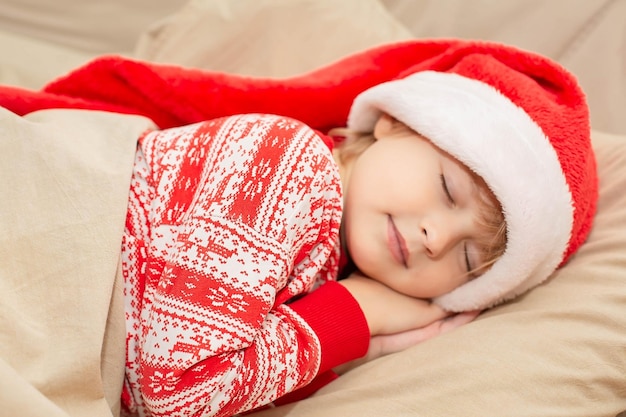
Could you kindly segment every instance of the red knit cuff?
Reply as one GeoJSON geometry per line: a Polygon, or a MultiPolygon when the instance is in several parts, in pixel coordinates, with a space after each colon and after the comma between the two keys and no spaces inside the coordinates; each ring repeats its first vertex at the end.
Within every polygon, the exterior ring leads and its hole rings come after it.
{"type": "Polygon", "coordinates": [[[344,363],[364,356],[367,352],[370,340],[370,332],[364,315],[358,303],[345,287],[334,281],[326,283],[316,290],[289,305],[291,309],[306,321],[318,337],[321,344],[321,362],[318,374],[322,373],[344,363]]]}

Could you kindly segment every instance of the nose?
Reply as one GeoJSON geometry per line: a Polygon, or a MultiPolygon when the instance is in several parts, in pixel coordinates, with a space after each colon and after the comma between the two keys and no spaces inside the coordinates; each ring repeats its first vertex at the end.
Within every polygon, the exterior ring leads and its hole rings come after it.
{"type": "Polygon", "coordinates": [[[466,228],[461,218],[453,216],[433,216],[431,217],[422,219],[420,226],[420,230],[426,252],[429,257],[434,258],[438,258],[457,245],[467,234],[466,228]]]}

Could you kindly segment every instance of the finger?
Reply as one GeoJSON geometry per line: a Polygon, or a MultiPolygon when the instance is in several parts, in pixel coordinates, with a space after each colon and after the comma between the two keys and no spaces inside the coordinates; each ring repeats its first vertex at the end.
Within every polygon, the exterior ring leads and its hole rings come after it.
{"type": "Polygon", "coordinates": [[[481,310],[467,312],[457,313],[444,319],[436,321],[424,327],[396,334],[394,339],[390,339],[403,344],[416,344],[459,327],[472,321],[481,313],[481,310]]]}
{"type": "Polygon", "coordinates": [[[445,319],[441,325],[441,329],[440,329],[442,333],[446,332],[468,323],[474,320],[482,311],[480,310],[458,313],[445,319]]]}
{"type": "Polygon", "coordinates": [[[425,327],[394,334],[392,335],[377,336],[381,338],[380,342],[383,347],[383,350],[387,353],[403,350],[409,347],[420,343],[436,336],[441,333],[441,321],[437,321],[425,327]]]}

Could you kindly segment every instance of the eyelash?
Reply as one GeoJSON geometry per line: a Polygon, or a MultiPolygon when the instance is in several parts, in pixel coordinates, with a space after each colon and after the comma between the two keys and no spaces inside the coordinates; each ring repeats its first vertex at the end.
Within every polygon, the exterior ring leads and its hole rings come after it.
{"type": "MultiPolygon", "coordinates": [[[[451,204],[454,205],[456,204],[454,198],[453,198],[447,185],[446,179],[443,173],[440,176],[441,183],[444,193],[451,204]]],[[[469,257],[467,246],[467,242],[464,242],[464,257],[467,271],[468,275],[472,276],[472,269],[469,257]]]]}
{"type": "Polygon", "coordinates": [[[467,271],[467,272],[470,277],[473,275],[472,272],[472,268],[470,262],[468,253],[467,242],[464,242],[464,254],[467,271]]]}
{"type": "Polygon", "coordinates": [[[447,198],[452,205],[455,205],[455,202],[449,190],[444,174],[440,174],[440,178],[442,187],[445,194],[447,198]]]}

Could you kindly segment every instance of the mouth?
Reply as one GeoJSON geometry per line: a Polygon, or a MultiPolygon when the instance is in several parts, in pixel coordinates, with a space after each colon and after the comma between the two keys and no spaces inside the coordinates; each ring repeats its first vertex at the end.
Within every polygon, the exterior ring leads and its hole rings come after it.
{"type": "Polygon", "coordinates": [[[406,268],[408,267],[407,258],[408,260],[408,251],[405,240],[402,235],[397,228],[394,222],[392,217],[388,214],[387,241],[387,243],[392,256],[397,262],[401,264],[406,268]]]}

